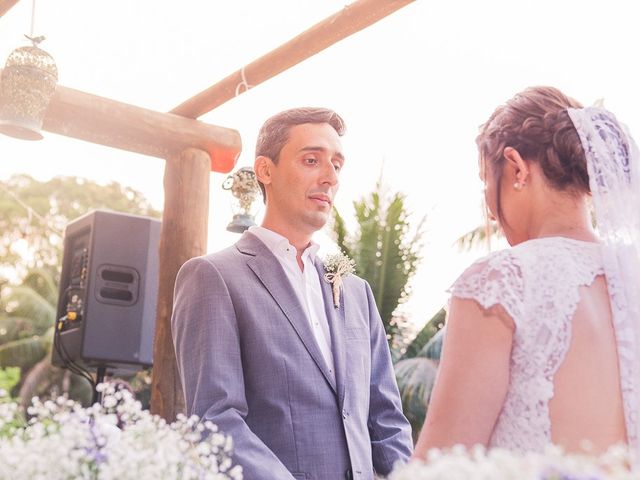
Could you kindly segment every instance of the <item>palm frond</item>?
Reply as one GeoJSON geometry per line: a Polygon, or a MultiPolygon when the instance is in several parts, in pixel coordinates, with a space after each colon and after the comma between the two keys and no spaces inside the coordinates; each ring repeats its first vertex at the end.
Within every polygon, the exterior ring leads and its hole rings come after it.
{"type": "MultiPolygon", "coordinates": [[[[408,283],[415,271],[420,260],[421,240],[424,222],[423,217],[412,239],[408,238],[410,231],[404,196],[400,193],[391,196],[383,195],[382,185],[378,183],[375,190],[368,196],[354,202],[355,215],[359,228],[357,234],[350,243],[350,255],[356,262],[356,273],[370,284],[378,310],[383,320],[390,344],[393,344],[393,337],[400,332],[401,326],[394,321],[394,313],[398,307],[409,295],[408,283]]],[[[345,245],[347,235],[343,220],[336,212],[334,226],[335,235],[340,246],[345,245]]]]}
{"type": "Polygon", "coordinates": [[[24,317],[6,316],[0,318],[0,345],[2,345],[12,341],[34,336],[42,332],[36,326],[32,320],[24,317]]]}
{"type": "Polygon", "coordinates": [[[482,225],[475,228],[466,233],[457,239],[455,243],[461,251],[469,251],[476,248],[480,248],[487,245],[487,231],[493,237],[500,237],[502,234],[496,222],[490,222],[488,226],[482,225]]]}
{"type": "Polygon", "coordinates": [[[427,322],[411,343],[407,346],[406,351],[402,358],[403,359],[412,358],[418,356],[424,356],[422,350],[440,330],[444,324],[446,313],[443,307],[430,319],[427,322]]]}
{"type": "Polygon", "coordinates": [[[394,366],[396,378],[402,402],[403,412],[410,423],[412,427],[412,432],[415,442],[424,422],[427,408],[437,373],[437,367],[434,362],[425,358],[417,357],[398,361],[394,366]]]}
{"type": "Polygon", "coordinates": [[[441,357],[443,345],[445,329],[440,329],[427,343],[420,351],[418,354],[419,357],[427,358],[439,363],[441,357]]]}
{"type": "Polygon", "coordinates": [[[19,367],[24,370],[29,369],[44,357],[47,353],[47,349],[43,343],[42,339],[37,336],[13,341],[0,346],[0,365],[4,367],[19,367]]]}
{"type": "Polygon", "coordinates": [[[333,229],[335,237],[335,240],[340,250],[346,255],[351,258],[353,258],[351,248],[348,243],[348,233],[344,219],[335,207],[333,210],[333,229]]]}
{"type": "Polygon", "coordinates": [[[52,272],[44,268],[36,268],[29,271],[22,281],[22,285],[29,287],[37,293],[49,303],[50,305],[55,306],[58,299],[58,286],[56,281],[52,272]]]}
{"type": "Polygon", "coordinates": [[[29,286],[25,285],[5,287],[0,303],[8,316],[15,316],[29,318],[34,322],[38,329],[45,329],[54,324],[56,309],[55,304],[50,303],[46,298],[42,296],[35,290],[29,286]]]}
{"type": "Polygon", "coordinates": [[[355,212],[359,227],[359,237],[353,253],[354,258],[358,275],[366,279],[373,289],[378,280],[379,247],[378,243],[380,238],[381,223],[380,218],[380,201],[378,193],[375,192],[371,194],[370,202],[365,199],[354,203],[355,212]]]}

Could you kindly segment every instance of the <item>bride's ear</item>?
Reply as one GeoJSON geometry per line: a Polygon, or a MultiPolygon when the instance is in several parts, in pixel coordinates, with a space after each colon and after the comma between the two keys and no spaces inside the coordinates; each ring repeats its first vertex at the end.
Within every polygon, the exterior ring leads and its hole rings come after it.
{"type": "Polygon", "coordinates": [[[510,167],[514,174],[515,179],[521,186],[525,186],[530,176],[530,169],[529,164],[514,147],[505,147],[503,154],[506,162],[506,166],[510,167]]]}

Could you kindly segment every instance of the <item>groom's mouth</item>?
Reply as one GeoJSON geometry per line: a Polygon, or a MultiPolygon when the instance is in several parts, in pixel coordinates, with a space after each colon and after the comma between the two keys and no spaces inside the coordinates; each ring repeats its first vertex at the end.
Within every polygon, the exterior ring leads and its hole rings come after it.
{"type": "Polygon", "coordinates": [[[331,207],[332,205],[332,201],[330,197],[328,195],[324,194],[315,194],[309,196],[310,199],[322,206],[331,207]]]}

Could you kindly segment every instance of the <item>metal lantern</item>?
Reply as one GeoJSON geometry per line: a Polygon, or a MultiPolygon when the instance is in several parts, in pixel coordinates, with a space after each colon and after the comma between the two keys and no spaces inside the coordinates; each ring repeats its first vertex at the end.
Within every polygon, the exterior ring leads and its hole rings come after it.
{"type": "Polygon", "coordinates": [[[42,139],[41,130],[45,112],[54,93],[58,78],[57,67],[52,57],[34,44],[33,46],[21,47],[16,49],[10,53],[1,77],[0,92],[0,132],[13,137],[28,140],[37,140],[42,139]]]}
{"type": "Polygon", "coordinates": [[[255,219],[252,207],[255,201],[261,193],[254,171],[248,167],[243,167],[227,177],[223,184],[223,188],[230,191],[235,199],[234,204],[234,213],[233,218],[227,227],[227,230],[236,233],[242,233],[250,227],[255,225],[255,219]]]}

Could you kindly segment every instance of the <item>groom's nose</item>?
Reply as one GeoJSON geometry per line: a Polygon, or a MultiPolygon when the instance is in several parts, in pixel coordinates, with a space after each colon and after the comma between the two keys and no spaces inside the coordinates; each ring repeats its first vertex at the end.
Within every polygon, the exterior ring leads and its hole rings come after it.
{"type": "Polygon", "coordinates": [[[337,184],[339,179],[338,174],[332,162],[327,162],[322,165],[321,183],[326,184],[333,186],[337,184]]]}

